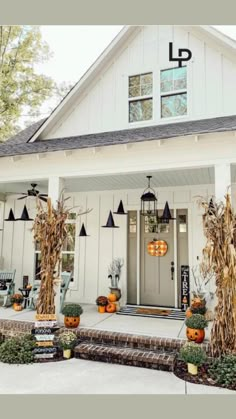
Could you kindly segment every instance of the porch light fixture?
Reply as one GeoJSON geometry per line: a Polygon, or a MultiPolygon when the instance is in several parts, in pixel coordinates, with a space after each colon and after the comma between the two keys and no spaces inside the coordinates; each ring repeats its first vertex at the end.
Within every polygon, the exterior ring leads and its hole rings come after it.
{"type": "Polygon", "coordinates": [[[8,218],[3,221],[16,221],[12,208],[11,208],[9,212],[8,218]]]}
{"type": "Polygon", "coordinates": [[[141,197],[141,215],[146,216],[157,216],[157,207],[156,209],[157,202],[157,198],[155,194],[155,192],[150,186],[150,181],[152,177],[152,176],[148,175],[150,176],[146,176],[148,180],[148,186],[144,191],[141,197]]]}
{"type": "Polygon", "coordinates": [[[28,211],[26,206],[25,204],[22,212],[21,218],[18,218],[17,221],[33,221],[33,219],[29,217],[28,211]]]}
{"type": "Polygon", "coordinates": [[[108,218],[106,225],[102,226],[102,228],[119,228],[119,226],[116,226],[114,222],[113,215],[112,217],[112,213],[110,210],[108,218]]]}
{"type": "Polygon", "coordinates": [[[112,212],[115,214],[120,215],[127,215],[127,212],[124,211],[124,208],[122,200],[121,199],[118,207],[118,208],[116,212],[112,212]]]}
{"type": "Polygon", "coordinates": [[[84,224],[83,222],[82,225],[79,235],[79,237],[89,237],[87,234],[84,224]]]}

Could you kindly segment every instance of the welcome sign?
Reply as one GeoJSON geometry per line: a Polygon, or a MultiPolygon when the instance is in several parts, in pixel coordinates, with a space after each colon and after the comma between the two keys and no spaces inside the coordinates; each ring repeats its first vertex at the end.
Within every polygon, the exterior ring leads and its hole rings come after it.
{"type": "Polygon", "coordinates": [[[54,344],[54,334],[59,328],[55,319],[55,315],[44,315],[36,315],[36,321],[32,330],[32,334],[34,337],[36,342],[35,343],[34,356],[35,360],[40,359],[42,362],[44,358],[46,362],[47,358],[54,358],[57,354],[57,348],[54,344]]]}
{"type": "Polygon", "coordinates": [[[190,286],[189,281],[190,283],[189,266],[187,265],[182,265],[181,268],[181,308],[184,312],[190,304],[190,286]]]}

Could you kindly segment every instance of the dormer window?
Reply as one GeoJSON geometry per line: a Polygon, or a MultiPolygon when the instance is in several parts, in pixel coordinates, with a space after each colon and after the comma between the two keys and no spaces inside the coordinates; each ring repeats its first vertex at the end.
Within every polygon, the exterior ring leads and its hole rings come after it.
{"type": "Polygon", "coordinates": [[[164,70],[161,71],[160,80],[161,104],[161,118],[174,117],[182,116],[187,114],[187,66],[181,67],[164,70]]]}
{"type": "Polygon", "coordinates": [[[153,80],[152,73],[146,73],[129,77],[129,122],[135,122],[151,120],[153,112],[153,80]]]}

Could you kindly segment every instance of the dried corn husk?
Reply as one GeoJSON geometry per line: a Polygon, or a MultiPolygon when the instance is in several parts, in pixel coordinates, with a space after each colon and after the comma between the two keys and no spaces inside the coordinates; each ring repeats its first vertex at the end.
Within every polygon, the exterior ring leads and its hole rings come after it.
{"type": "Polygon", "coordinates": [[[236,253],[235,249],[236,245],[236,216],[232,210],[230,195],[227,193],[225,197],[225,205],[223,202],[215,203],[213,211],[209,211],[208,201],[201,199],[200,204],[204,210],[203,219],[203,229],[207,240],[205,248],[203,250],[203,263],[207,269],[211,270],[215,273],[216,283],[216,288],[217,304],[215,310],[213,325],[211,332],[211,348],[212,354],[218,356],[223,354],[236,352],[236,308],[235,304],[236,298],[236,253]]]}

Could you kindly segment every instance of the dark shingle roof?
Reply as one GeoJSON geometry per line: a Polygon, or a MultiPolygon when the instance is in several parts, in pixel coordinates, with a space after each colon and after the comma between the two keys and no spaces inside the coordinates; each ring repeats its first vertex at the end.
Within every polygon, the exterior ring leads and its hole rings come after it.
{"type": "Polygon", "coordinates": [[[34,133],[33,130],[37,131],[42,124],[42,120],[18,134],[13,138],[0,145],[0,157],[59,151],[64,150],[82,149],[84,148],[124,144],[153,140],[164,139],[190,135],[196,135],[208,133],[231,131],[236,130],[236,115],[221,117],[206,119],[183,122],[164,124],[157,126],[151,126],[139,128],[85,135],[45,140],[37,140],[31,143],[28,142],[34,133]]]}
{"type": "MultiPolygon", "coordinates": [[[[9,139],[8,138],[7,142],[3,144],[11,145],[15,145],[25,143],[27,143],[30,139],[36,132],[46,120],[45,118],[31,125],[18,133],[9,139]]],[[[0,146],[2,145],[1,143],[0,146]]]]}

